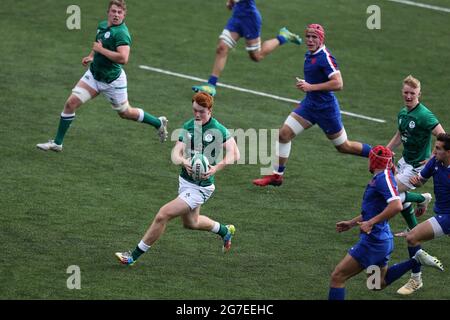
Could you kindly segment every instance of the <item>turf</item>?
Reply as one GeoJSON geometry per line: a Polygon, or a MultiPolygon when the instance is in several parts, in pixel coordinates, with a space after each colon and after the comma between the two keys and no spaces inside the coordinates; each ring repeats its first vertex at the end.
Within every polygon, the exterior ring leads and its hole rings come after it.
{"type": "MultiPolygon", "coordinates": [[[[4,0],[1,6],[10,10],[1,20],[6,27],[2,40],[0,84],[0,178],[0,244],[0,299],[259,299],[314,300],[327,298],[330,274],[351,245],[357,241],[358,230],[337,234],[334,229],[337,221],[352,218],[358,214],[364,188],[370,177],[365,158],[338,154],[318,128],[310,129],[294,141],[284,184],[278,188],[257,188],[251,184],[263,165],[246,163],[229,167],[216,176],[216,192],[201,211],[224,224],[233,223],[237,229],[231,253],[222,255],[220,238],[212,234],[183,229],[179,219],[172,221],[160,241],[131,268],[118,265],[113,252],[134,248],[160,207],[177,196],[179,168],[169,161],[173,142],[160,144],[152,127],[120,119],[101,96],[80,109],[66,137],[62,154],[36,151],[35,144],[53,138],[65,99],[84,71],[80,59],[89,53],[98,21],[105,18],[106,1],[77,0],[81,10],[81,30],[68,30],[66,8],[72,3],[65,1],[22,1],[4,0]],[[68,290],[66,268],[77,264],[81,271],[81,290],[68,290]]],[[[387,123],[378,123],[347,116],[343,120],[350,139],[376,144],[386,144],[396,131],[396,115],[402,105],[400,91],[402,79],[410,73],[422,80],[423,101],[437,116],[445,128],[450,125],[448,80],[449,45],[448,13],[407,6],[387,1],[360,0],[274,1],[258,1],[263,18],[262,39],[273,38],[283,25],[300,34],[307,23],[316,22],[325,25],[327,45],[338,60],[344,81],[344,91],[337,93],[343,110],[383,119],[387,123]],[[373,3],[381,7],[381,30],[366,29],[367,7],[373,3]]],[[[140,69],[138,65],[147,65],[207,79],[212,65],[217,39],[229,15],[223,1],[129,0],[127,23],[133,38],[131,57],[126,68],[130,103],[158,116],[167,115],[171,132],[191,117],[192,81],[140,69]]],[[[242,40],[231,54],[220,82],[300,100],[304,95],[294,87],[294,76],[302,76],[305,46],[285,45],[258,64],[249,60],[242,40]]],[[[230,129],[277,129],[295,105],[228,89],[219,88],[213,115],[230,129]]],[[[424,288],[411,297],[399,297],[396,292],[408,275],[382,292],[367,291],[364,273],[347,282],[348,299],[450,299],[448,271],[424,270],[424,288]]],[[[449,265],[448,238],[442,238],[423,245],[427,250],[449,265]]],[[[392,263],[407,259],[406,241],[396,238],[392,263]]],[[[391,221],[392,230],[402,230],[406,225],[400,215],[391,221]]],[[[430,4],[446,6],[445,0],[421,0],[430,4]]],[[[431,181],[422,192],[431,192],[431,181]]]]}

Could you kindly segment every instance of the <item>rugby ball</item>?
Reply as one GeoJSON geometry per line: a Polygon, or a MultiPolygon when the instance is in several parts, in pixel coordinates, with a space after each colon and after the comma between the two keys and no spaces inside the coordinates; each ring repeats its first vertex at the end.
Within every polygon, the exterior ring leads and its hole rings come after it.
{"type": "Polygon", "coordinates": [[[209,162],[207,158],[207,157],[200,153],[196,153],[192,158],[191,160],[192,172],[192,176],[193,180],[198,181],[202,180],[202,175],[208,171],[209,162]]]}

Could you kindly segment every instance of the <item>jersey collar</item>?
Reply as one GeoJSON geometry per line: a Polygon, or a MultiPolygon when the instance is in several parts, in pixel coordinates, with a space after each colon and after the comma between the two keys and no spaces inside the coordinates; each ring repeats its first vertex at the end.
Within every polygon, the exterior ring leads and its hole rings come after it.
{"type": "Polygon", "coordinates": [[[325,50],[326,46],[325,48],[325,45],[322,45],[319,49],[312,53],[309,54],[311,55],[315,55],[319,53],[324,50],[325,50]]]}
{"type": "Polygon", "coordinates": [[[407,112],[409,113],[413,111],[421,105],[421,104],[420,100],[419,103],[415,106],[413,108],[409,109],[407,108],[409,107],[405,106],[408,111],[407,112]]]}

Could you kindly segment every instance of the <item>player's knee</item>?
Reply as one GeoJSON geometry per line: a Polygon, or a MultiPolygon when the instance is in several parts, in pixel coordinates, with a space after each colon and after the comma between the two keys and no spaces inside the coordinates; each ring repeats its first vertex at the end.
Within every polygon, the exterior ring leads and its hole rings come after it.
{"type": "Polygon", "coordinates": [[[345,281],[345,277],[343,273],[340,270],[336,268],[332,273],[331,276],[331,282],[332,286],[335,286],[343,284],[345,281]]]}
{"type": "Polygon", "coordinates": [[[73,111],[82,104],[86,102],[92,98],[91,94],[88,90],[84,88],[79,86],[75,86],[72,90],[72,94],[71,95],[67,101],[65,107],[72,109],[74,109],[70,111],[73,111]]]}
{"type": "Polygon", "coordinates": [[[257,62],[261,61],[263,57],[259,54],[259,51],[250,51],[249,54],[249,56],[252,61],[257,62]]]}
{"type": "Polygon", "coordinates": [[[279,133],[279,142],[282,143],[287,143],[291,141],[294,137],[293,132],[292,134],[291,130],[290,130],[283,126],[280,130],[279,133]]]}
{"type": "Polygon", "coordinates": [[[418,244],[418,242],[414,234],[414,232],[409,232],[408,234],[407,232],[406,238],[405,236],[408,246],[413,247],[417,246],[418,244]]]}
{"type": "Polygon", "coordinates": [[[67,113],[74,113],[77,108],[81,105],[81,102],[76,98],[70,97],[66,102],[64,106],[64,112],[67,113]]]}
{"type": "Polygon", "coordinates": [[[291,138],[289,134],[280,132],[279,135],[279,142],[282,143],[287,143],[291,141],[291,138]]]}
{"type": "Polygon", "coordinates": [[[183,226],[185,229],[189,229],[192,230],[196,229],[196,224],[191,221],[183,221],[183,226]]]}
{"type": "Polygon", "coordinates": [[[231,48],[231,49],[235,47],[237,43],[233,38],[231,34],[228,30],[224,29],[222,33],[219,37],[220,41],[219,42],[218,49],[220,46],[224,46],[227,54],[229,48],[231,48]]]}
{"type": "Polygon", "coordinates": [[[131,106],[127,103],[129,102],[124,102],[124,103],[116,105],[111,105],[113,110],[115,110],[117,113],[120,118],[125,119],[135,120],[134,117],[135,119],[131,106]]]}
{"type": "Polygon", "coordinates": [[[229,48],[226,44],[221,41],[217,46],[216,49],[216,54],[222,56],[226,56],[228,54],[228,50],[229,48]]]}
{"type": "Polygon", "coordinates": [[[127,109],[126,111],[122,112],[118,112],[118,116],[123,119],[129,119],[127,120],[131,119],[130,115],[127,109]]]}
{"type": "Polygon", "coordinates": [[[154,220],[155,222],[160,224],[161,223],[165,223],[171,219],[169,219],[170,215],[167,213],[169,213],[165,206],[163,206],[159,211],[155,217],[154,220]]]}
{"type": "Polygon", "coordinates": [[[264,58],[263,54],[261,52],[261,42],[260,40],[255,43],[249,44],[247,44],[246,49],[247,53],[248,52],[250,59],[256,62],[258,62],[264,58]]]}
{"type": "Polygon", "coordinates": [[[336,150],[341,153],[348,153],[349,149],[348,151],[348,147],[345,143],[340,145],[335,146],[336,150]]]}
{"type": "Polygon", "coordinates": [[[160,209],[160,213],[159,211],[157,215],[156,215],[154,219],[154,223],[161,224],[167,222],[167,220],[165,216],[161,211],[160,209]]]}
{"type": "Polygon", "coordinates": [[[348,139],[345,129],[344,129],[340,136],[337,137],[331,140],[331,141],[339,153],[353,153],[352,151],[352,147],[349,142],[348,139]]]}

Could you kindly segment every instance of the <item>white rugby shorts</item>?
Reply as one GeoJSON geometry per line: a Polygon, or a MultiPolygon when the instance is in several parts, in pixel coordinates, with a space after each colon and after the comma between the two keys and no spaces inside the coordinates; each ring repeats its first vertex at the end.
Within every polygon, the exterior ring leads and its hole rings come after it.
{"type": "Polygon", "coordinates": [[[215,189],[214,184],[206,187],[202,187],[192,183],[186,180],[179,176],[179,192],[178,190],[179,195],[178,197],[185,201],[192,210],[203,204],[210,198],[213,193],[215,189]]]}
{"type": "Polygon", "coordinates": [[[397,172],[396,179],[411,190],[414,190],[416,187],[409,182],[410,178],[420,173],[420,172],[424,167],[424,165],[423,165],[419,167],[415,168],[411,165],[406,163],[403,157],[398,161],[397,166],[397,172]]]}
{"type": "Polygon", "coordinates": [[[106,83],[95,80],[93,75],[89,69],[85,73],[80,80],[86,83],[90,87],[99,93],[103,93],[114,109],[120,106],[124,103],[128,101],[127,88],[127,79],[125,71],[122,69],[120,76],[117,79],[110,83],[106,83]]]}

